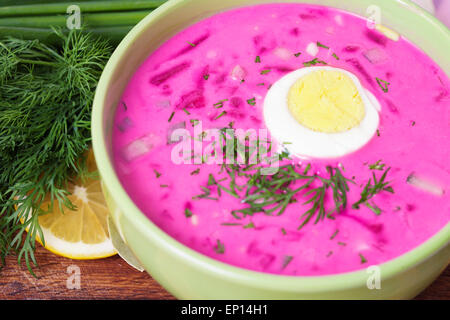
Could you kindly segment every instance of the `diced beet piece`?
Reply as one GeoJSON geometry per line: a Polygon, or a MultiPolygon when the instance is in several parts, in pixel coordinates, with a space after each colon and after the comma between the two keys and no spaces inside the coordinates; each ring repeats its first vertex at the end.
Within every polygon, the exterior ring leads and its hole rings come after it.
{"type": "Polygon", "coordinates": [[[199,37],[199,38],[192,42],[187,44],[185,47],[175,54],[172,58],[175,58],[185,54],[195,49],[202,43],[208,39],[210,35],[208,34],[206,34],[199,37]]]}
{"type": "Polygon", "coordinates": [[[318,17],[312,14],[307,13],[303,13],[299,15],[300,18],[304,20],[308,20],[315,19],[318,17]]]}
{"type": "Polygon", "coordinates": [[[250,118],[250,119],[256,123],[259,123],[257,124],[261,123],[261,120],[256,117],[252,115],[250,118]]]}
{"type": "Polygon", "coordinates": [[[235,109],[231,109],[233,110],[228,111],[228,115],[233,118],[237,119],[241,119],[245,118],[246,114],[243,112],[241,112],[235,109]]]}
{"type": "Polygon", "coordinates": [[[276,66],[272,68],[281,73],[286,73],[294,71],[294,69],[290,67],[286,66],[276,66]]]}
{"type": "Polygon", "coordinates": [[[376,32],[372,30],[367,30],[365,34],[367,38],[376,43],[382,46],[385,46],[387,42],[388,38],[387,38],[382,34],[376,32]]]}
{"type": "Polygon", "coordinates": [[[298,28],[294,28],[290,30],[290,34],[297,37],[298,35],[299,37],[300,32],[298,28]]]}
{"type": "Polygon", "coordinates": [[[150,83],[156,86],[159,86],[165,82],[169,79],[185,70],[186,69],[190,67],[191,63],[189,62],[184,62],[182,63],[177,65],[165,71],[154,76],[150,79],[150,83]]]}
{"type": "Polygon", "coordinates": [[[269,38],[268,35],[263,36],[259,35],[253,38],[253,40],[257,54],[260,55],[264,53],[272,50],[276,48],[277,46],[276,38],[269,38]]]}
{"type": "Polygon", "coordinates": [[[373,233],[378,234],[382,232],[383,230],[383,225],[381,224],[372,224],[368,226],[368,229],[372,231],[373,233]]]}
{"type": "Polygon", "coordinates": [[[387,99],[386,98],[386,103],[388,108],[390,112],[397,114],[399,113],[398,109],[395,104],[391,101],[387,99]]]}
{"type": "Polygon", "coordinates": [[[165,84],[163,87],[163,89],[162,94],[168,96],[170,96],[173,92],[170,87],[169,85],[165,84]]]}
{"type": "Polygon", "coordinates": [[[230,100],[230,105],[235,108],[238,108],[242,106],[244,102],[242,98],[238,97],[232,97],[230,100]]]}
{"type": "Polygon", "coordinates": [[[440,92],[438,96],[436,96],[435,101],[438,102],[439,102],[445,99],[449,94],[449,93],[446,89],[442,88],[441,90],[440,88],[440,92]]]}
{"type": "Polygon", "coordinates": [[[118,129],[122,132],[126,132],[129,128],[133,127],[133,122],[129,117],[125,117],[118,125],[118,129]]]}
{"type": "Polygon", "coordinates": [[[192,210],[192,203],[188,201],[187,203],[186,201],[184,208],[190,210],[192,210]]]}
{"type": "Polygon", "coordinates": [[[258,35],[254,37],[253,40],[255,46],[257,46],[261,43],[262,39],[262,36],[260,35],[258,35]]]}
{"type": "Polygon", "coordinates": [[[257,256],[261,254],[261,252],[257,247],[257,243],[256,241],[252,241],[247,248],[247,254],[250,256],[257,256]]]}
{"type": "Polygon", "coordinates": [[[265,270],[270,267],[270,266],[274,261],[277,258],[274,255],[270,254],[264,254],[264,255],[259,261],[259,263],[263,269],[264,270],[265,270]]]}
{"type": "Polygon", "coordinates": [[[346,46],[343,50],[343,51],[353,53],[353,52],[357,52],[360,48],[359,46],[353,45],[350,45],[346,46]]]}
{"type": "Polygon", "coordinates": [[[347,59],[346,61],[353,65],[365,78],[372,86],[374,83],[374,81],[370,75],[357,59],[353,58],[349,58],[351,59],[347,59]]]}
{"type": "Polygon", "coordinates": [[[201,90],[196,89],[183,95],[180,100],[180,101],[177,106],[178,109],[196,109],[205,107],[206,105],[205,99],[203,95],[203,91],[201,90]]]}

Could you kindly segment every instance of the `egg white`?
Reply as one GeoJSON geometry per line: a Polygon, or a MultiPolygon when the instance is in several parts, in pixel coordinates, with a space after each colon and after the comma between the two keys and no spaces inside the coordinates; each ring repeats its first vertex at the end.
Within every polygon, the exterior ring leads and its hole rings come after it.
{"type": "Polygon", "coordinates": [[[353,152],[361,148],[370,141],[377,131],[380,119],[378,112],[382,109],[374,95],[367,90],[363,88],[358,78],[353,74],[343,69],[324,66],[326,67],[307,67],[296,70],[286,75],[272,85],[267,94],[264,101],[264,115],[265,123],[272,137],[277,141],[279,146],[286,148],[290,153],[299,157],[324,158],[335,158],[344,156],[353,152]],[[318,71],[320,70],[339,71],[349,76],[352,80],[357,88],[363,102],[365,110],[365,115],[359,125],[347,131],[338,133],[326,133],[314,131],[300,124],[293,116],[288,107],[288,95],[290,88],[294,85],[296,81],[313,71],[318,71]]]}

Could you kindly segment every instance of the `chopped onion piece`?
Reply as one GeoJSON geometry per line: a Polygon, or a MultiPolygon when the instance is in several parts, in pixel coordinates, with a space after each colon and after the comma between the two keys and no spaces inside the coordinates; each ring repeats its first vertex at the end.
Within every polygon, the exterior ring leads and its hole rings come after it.
{"type": "Polygon", "coordinates": [[[408,177],[407,179],[407,183],[421,190],[438,196],[442,196],[444,193],[444,189],[440,186],[435,183],[421,177],[418,177],[415,173],[411,173],[408,177]]]}
{"type": "Polygon", "coordinates": [[[387,55],[383,49],[379,48],[373,48],[363,52],[364,57],[368,60],[373,64],[378,64],[386,61],[387,59],[387,55]]]}
{"type": "Polygon", "coordinates": [[[343,26],[344,22],[343,24],[343,17],[340,15],[336,15],[334,19],[337,25],[342,26],[343,26]]]}
{"type": "Polygon", "coordinates": [[[279,47],[275,49],[274,48],[273,54],[283,60],[287,60],[291,58],[293,55],[293,53],[289,50],[285,48],[279,47]]]}
{"type": "Polygon", "coordinates": [[[316,43],[312,42],[310,43],[309,43],[306,49],[306,52],[310,55],[314,57],[318,54],[319,50],[319,49],[316,43]]]}
{"type": "Polygon", "coordinates": [[[152,150],[155,146],[159,140],[157,136],[151,133],[150,134],[143,136],[136,140],[128,144],[122,151],[122,155],[126,161],[130,162],[146,154],[152,150]]]}
{"type": "Polygon", "coordinates": [[[247,73],[240,65],[236,65],[233,69],[231,73],[231,76],[233,80],[237,80],[240,81],[245,80],[245,75],[246,77],[247,73]]]}
{"type": "Polygon", "coordinates": [[[157,108],[167,108],[171,106],[171,104],[170,100],[166,99],[167,100],[161,100],[156,102],[156,104],[155,104],[157,108]]]}

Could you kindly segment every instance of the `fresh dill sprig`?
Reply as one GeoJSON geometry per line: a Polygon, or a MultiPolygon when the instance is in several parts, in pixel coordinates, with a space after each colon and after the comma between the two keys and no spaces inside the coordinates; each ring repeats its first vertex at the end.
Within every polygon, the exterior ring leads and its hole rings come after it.
{"type": "Polygon", "coordinates": [[[381,213],[381,209],[374,204],[369,202],[374,196],[383,191],[386,191],[390,193],[395,193],[391,185],[389,187],[390,181],[386,181],[387,175],[391,168],[389,166],[384,172],[379,180],[377,178],[374,171],[372,173],[372,177],[373,178],[369,179],[361,193],[359,200],[352,205],[352,208],[359,209],[361,204],[364,204],[376,214],[378,215],[381,213]]]}
{"type": "Polygon", "coordinates": [[[17,254],[19,265],[24,259],[28,269],[32,272],[31,264],[37,265],[34,255],[36,235],[44,241],[42,231],[39,226],[38,216],[52,210],[52,208],[40,208],[44,199],[57,200],[61,209],[75,209],[68,199],[67,187],[74,177],[85,173],[82,157],[89,148],[90,138],[90,122],[93,97],[98,80],[112,50],[108,43],[74,30],[66,35],[55,29],[56,35],[62,39],[60,47],[51,47],[37,41],[23,40],[11,38],[0,40],[0,232],[0,254],[3,264],[7,255],[17,254]]]}

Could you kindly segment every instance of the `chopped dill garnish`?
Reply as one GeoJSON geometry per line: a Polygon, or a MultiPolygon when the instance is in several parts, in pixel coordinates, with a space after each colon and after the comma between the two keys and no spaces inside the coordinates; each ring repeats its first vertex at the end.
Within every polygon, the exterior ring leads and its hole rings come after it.
{"type": "Polygon", "coordinates": [[[205,187],[201,187],[203,194],[198,195],[193,197],[192,199],[195,200],[201,199],[216,200],[217,202],[218,198],[217,198],[209,196],[211,195],[211,190],[205,187]]]}
{"type": "Polygon", "coordinates": [[[156,178],[162,177],[160,176],[163,174],[160,173],[155,169],[152,171],[154,171],[156,178]]]}
{"type": "Polygon", "coordinates": [[[283,235],[287,235],[287,230],[286,232],[285,228],[281,228],[281,231],[283,235]]]}
{"type": "Polygon", "coordinates": [[[208,80],[210,76],[209,74],[205,74],[204,76],[203,74],[203,79],[206,80],[208,80]]]}
{"type": "Polygon", "coordinates": [[[250,222],[250,223],[246,225],[242,228],[247,229],[255,228],[255,226],[253,222],[250,222]]]}
{"type": "Polygon", "coordinates": [[[199,168],[195,170],[190,173],[190,175],[198,175],[200,172],[200,168],[199,168]]]}
{"type": "Polygon", "coordinates": [[[317,177],[321,182],[323,184],[306,192],[306,195],[312,195],[312,197],[303,204],[312,203],[312,207],[301,216],[306,218],[305,219],[298,229],[302,228],[312,217],[316,216],[315,224],[326,218],[334,219],[334,214],[340,212],[346,208],[347,204],[347,193],[349,189],[348,183],[354,183],[352,180],[344,177],[341,171],[338,167],[334,168],[328,165],[327,170],[329,174],[329,180],[322,177],[317,177]],[[328,189],[332,189],[334,204],[334,208],[326,211],[324,204],[325,202],[325,196],[328,189]]]}
{"type": "Polygon", "coordinates": [[[223,116],[227,114],[227,113],[228,112],[224,111],[222,113],[217,116],[214,120],[217,120],[223,116]]]}
{"type": "Polygon", "coordinates": [[[346,246],[347,244],[343,242],[337,242],[338,245],[342,246],[346,246]]]}
{"type": "Polygon", "coordinates": [[[295,57],[298,57],[303,53],[299,52],[294,54],[295,57]]]}
{"type": "Polygon", "coordinates": [[[327,49],[331,49],[329,47],[317,41],[317,47],[321,47],[327,49]]]}
{"type": "Polygon", "coordinates": [[[333,251],[329,251],[327,255],[326,256],[327,258],[331,256],[333,253],[333,251]]]}
{"type": "Polygon", "coordinates": [[[361,264],[364,264],[368,262],[366,258],[360,253],[359,252],[359,256],[360,258],[361,264]]]}
{"type": "Polygon", "coordinates": [[[193,127],[194,127],[199,124],[200,121],[197,119],[191,119],[190,122],[192,126],[193,127]]]}
{"type": "Polygon", "coordinates": [[[217,238],[217,243],[214,249],[217,254],[224,254],[225,252],[225,247],[224,243],[223,243],[218,239],[217,238]]]}
{"type": "Polygon", "coordinates": [[[332,235],[330,238],[330,240],[332,240],[336,237],[339,232],[339,229],[337,229],[332,235]]]}
{"type": "Polygon", "coordinates": [[[381,210],[378,206],[373,203],[372,204],[368,201],[364,204],[377,215],[380,215],[382,211],[381,210]]]}
{"type": "Polygon", "coordinates": [[[243,224],[239,223],[221,223],[222,226],[240,226],[243,224]]]}
{"type": "Polygon", "coordinates": [[[261,63],[261,61],[260,56],[256,56],[255,61],[255,63],[261,63]]]}
{"type": "Polygon", "coordinates": [[[211,174],[209,174],[208,181],[208,186],[216,185],[216,182],[214,176],[211,174]]]}
{"type": "Polygon", "coordinates": [[[261,75],[265,75],[271,72],[271,70],[269,69],[265,69],[267,70],[262,70],[261,73],[261,75]]]}
{"type": "Polygon", "coordinates": [[[293,259],[293,257],[291,256],[285,256],[283,259],[282,269],[284,269],[290,264],[293,259]]]}
{"type": "Polygon", "coordinates": [[[368,181],[360,195],[360,199],[352,205],[352,209],[359,209],[361,204],[364,204],[378,215],[382,211],[378,207],[373,204],[370,204],[368,201],[372,199],[375,195],[383,191],[388,191],[386,192],[394,193],[393,187],[389,186],[390,182],[386,180],[387,175],[391,168],[389,166],[384,172],[380,179],[378,180],[374,172],[372,172],[372,178],[368,180],[368,181]]]}
{"type": "Polygon", "coordinates": [[[191,42],[187,41],[188,44],[193,47],[197,47],[195,46],[197,45],[191,42]]]}
{"type": "Polygon", "coordinates": [[[303,172],[304,175],[306,175],[309,171],[311,169],[311,165],[312,164],[308,163],[303,172]]]}
{"type": "Polygon", "coordinates": [[[172,112],[168,120],[168,122],[171,122],[175,114],[175,110],[174,112],[172,112]]]}
{"type": "Polygon", "coordinates": [[[192,114],[185,108],[183,108],[183,111],[188,115],[192,114]]]}
{"type": "Polygon", "coordinates": [[[166,184],[161,184],[160,187],[163,188],[167,188],[170,186],[166,184]]]}
{"type": "Polygon", "coordinates": [[[372,164],[370,164],[368,165],[370,170],[384,170],[384,169],[386,165],[381,163],[382,160],[378,160],[376,163],[372,164]]]}
{"type": "Polygon", "coordinates": [[[228,100],[229,99],[225,99],[221,100],[214,104],[213,106],[218,109],[224,107],[224,102],[227,102],[228,100]]]}
{"type": "Polygon", "coordinates": [[[376,80],[378,84],[384,93],[387,93],[389,91],[389,87],[390,83],[381,79],[377,77],[376,76],[376,80]]]}
{"type": "Polygon", "coordinates": [[[193,213],[190,209],[186,208],[185,211],[185,217],[188,218],[192,217],[193,215],[193,213]]]}
{"type": "Polygon", "coordinates": [[[324,61],[320,60],[317,59],[319,58],[314,58],[314,59],[310,61],[304,62],[303,63],[304,66],[313,66],[319,64],[327,65],[328,64],[324,61]]]}
{"type": "Polygon", "coordinates": [[[256,98],[250,98],[252,99],[248,99],[247,102],[248,104],[253,106],[256,105],[256,98]]]}
{"type": "Polygon", "coordinates": [[[332,55],[336,60],[340,60],[340,58],[336,55],[338,54],[334,53],[332,55]]]}
{"type": "Polygon", "coordinates": [[[122,104],[123,106],[125,111],[129,110],[128,109],[127,104],[123,101],[122,100],[122,104]]]}
{"type": "Polygon", "coordinates": [[[381,135],[380,131],[381,130],[377,129],[376,133],[379,138],[381,135]]]}

